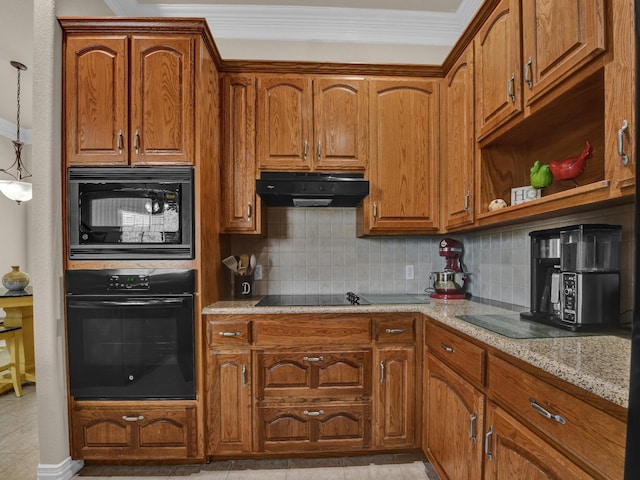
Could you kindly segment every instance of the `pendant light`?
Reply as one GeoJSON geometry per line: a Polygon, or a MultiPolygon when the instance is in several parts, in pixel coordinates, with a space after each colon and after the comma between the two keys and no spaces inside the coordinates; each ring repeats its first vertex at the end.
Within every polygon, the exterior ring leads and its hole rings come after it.
{"type": "Polygon", "coordinates": [[[19,204],[24,201],[32,200],[32,184],[23,180],[32,176],[24,166],[21,159],[21,153],[23,144],[20,140],[20,72],[28,69],[25,65],[16,61],[10,61],[11,65],[17,69],[17,131],[16,140],[13,141],[16,159],[7,169],[0,169],[0,172],[10,176],[13,180],[4,180],[0,179],[0,192],[10,199],[15,201],[19,204]],[[15,168],[15,173],[10,172],[15,168]]]}

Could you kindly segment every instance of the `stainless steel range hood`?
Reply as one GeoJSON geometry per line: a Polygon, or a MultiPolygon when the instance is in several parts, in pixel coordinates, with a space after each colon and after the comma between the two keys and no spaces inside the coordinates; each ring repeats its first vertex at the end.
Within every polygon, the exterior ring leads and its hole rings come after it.
{"type": "Polygon", "coordinates": [[[256,192],[268,206],[334,207],[350,207],[357,206],[369,193],[369,181],[364,179],[363,173],[284,172],[262,172],[260,178],[256,180],[256,192]]]}

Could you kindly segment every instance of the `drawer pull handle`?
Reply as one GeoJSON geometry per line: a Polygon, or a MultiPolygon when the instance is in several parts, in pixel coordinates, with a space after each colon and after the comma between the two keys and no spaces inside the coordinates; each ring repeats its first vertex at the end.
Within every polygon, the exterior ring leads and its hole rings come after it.
{"type": "Polygon", "coordinates": [[[475,445],[477,442],[477,438],[475,434],[475,427],[477,419],[477,412],[474,412],[472,416],[470,417],[469,430],[469,436],[472,440],[475,445]]]}
{"type": "Polygon", "coordinates": [[[513,73],[511,77],[508,79],[507,90],[507,95],[509,99],[510,99],[513,104],[514,102],[515,104],[516,98],[514,91],[515,77],[515,73],[513,73]]]}
{"type": "Polygon", "coordinates": [[[315,411],[309,411],[305,410],[304,412],[303,410],[303,414],[308,416],[315,417],[325,414],[323,410],[315,411]]]}
{"type": "Polygon", "coordinates": [[[140,154],[140,143],[139,145],[140,138],[140,134],[138,130],[136,130],[134,136],[134,144],[135,154],[138,155],[140,154]]]}
{"type": "Polygon", "coordinates": [[[543,416],[549,419],[555,420],[557,422],[563,425],[568,424],[565,418],[557,414],[554,414],[550,412],[543,407],[536,403],[535,399],[529,399],[531,407],[543,416]]]}
{"type": "Polygon", "coordinates": [[[242,367],[241,378],[242,376],[242,386],[244,389],[247,385],[247,377],[246,364],[243,364],[242,367]]]}
{"type": "Polygon", "coordinates": [[[442,342],[440,346],[446,351],[450,353],[452,353],[454,352],[454,348],[449,346],[443,342],[442,342]]]}
{"type": "Polygon", "coordinates": [[[239,332],[230,332],[222,331],[218,334],[222,337],[236,337],[241,335],[241,333],[239,332]]]}
{"type": "Polygon", "coordinates": [[[385,377],[385,366],[384,361],[381,361],[380,364],[380,383],[384,383],[385,377]]]}
{"type": "Polygon", "coordinates": [[[493,434],[493,428],[491,424],[489,431],[485,434],[485,439],[484,452],[487,457],[488,457],[489,461],[493,461],[493,455],[489,448],[489,443],[491,438],[493,434]]]}
{"type": "Polygon", "coordinates": [[[323,356],[315,357],[310,357],[307,356],[303,357],[304,362],[305,361],[312,362],[317,362],[325,360],[323,356]]]}
{"type": "Polygon", "coordinates": [[[120,155],[123,153],[123,133],[121,129],[118,133],[117,138],[117,148],[120,155]]]}
{"type": "Polygon", "coordinates": [[[527,62],[525,66],[525,73],[524,71],[525,82],[529,88],[530,89],[532,89],[533,85],[533,81],[530,77],[532,66],[532,57],[529,57],[527,62]]]}
{"type": "Polygon", "coordinates": [[[618,130],[617,135],[618,155],[620,156],[622,165],[627,166],[629,161],[629,157],[624,151],[624,134],[628,128],[628,122],[625,118],[622,123],[621,128],[618,130]]]}
{"type": "Polygon", "coordinates": [[[384,331],[388,334],[401,334],[405,333],[406,330],[404,329],[396,329],[388,328],[384,331]]]}
{"type": "Polygon", "coordinates": [[[141,416],[128,416],[124,415],[123,417],[122,415],[122,419],[128,422],[133,422],[140,421],[144,419],[144,416],[140,415],[141,416]]]}

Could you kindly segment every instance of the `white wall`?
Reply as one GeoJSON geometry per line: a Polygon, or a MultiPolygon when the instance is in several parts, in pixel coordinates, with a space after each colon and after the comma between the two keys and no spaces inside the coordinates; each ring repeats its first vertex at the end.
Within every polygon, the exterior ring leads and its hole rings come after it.
{"type": "MultiPolygon", "coordinates": [[[[19,205],[13,201],[0,194],[0,223],[2,230],[0,237],[0,276],[10,271],[12,265],[19,265],[23,271],[30,272],[30,266],[28,262],[28,250],[27,233],[31,207],[30,202],[24,202],[19,205]]],[[[15,159],[15,151],[11,140],[0,135],[0,168],[8,168],[15,159]]],[[[22,158],[26,164],[32,150],[30,145],[24,145],[22,152],[22,158]]],[[[0,179],[10,179],[10,177],[0,173],[0,179]]]]}

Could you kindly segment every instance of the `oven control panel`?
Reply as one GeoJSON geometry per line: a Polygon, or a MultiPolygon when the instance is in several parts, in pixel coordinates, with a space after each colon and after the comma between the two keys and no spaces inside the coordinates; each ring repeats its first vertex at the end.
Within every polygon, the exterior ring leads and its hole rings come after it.
{"type": "Polygon", "coordinates": [[[109,275],[107,290],[112,291],[149,290],[150,286],[149,275],[109,275]]]}

